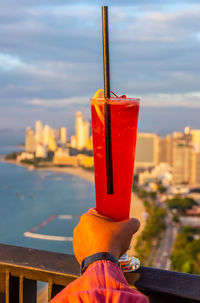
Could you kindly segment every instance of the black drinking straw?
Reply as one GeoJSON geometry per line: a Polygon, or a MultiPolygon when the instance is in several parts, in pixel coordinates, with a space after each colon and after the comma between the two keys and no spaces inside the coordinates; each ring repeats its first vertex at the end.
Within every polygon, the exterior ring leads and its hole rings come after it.
{"type": "Polygon", "coordinates": [[[105,133],[106,155],[106,159],[107,181],[107,194],[113,194],[113,179],[112,158],[112,154],[111,133],[111,123],[110,108],[110,104],[108,103],[108,99],[110,99],[110,82],[109,61],[109,48],[108,27],[108,7],[106,6],[102,6],[102,22],[103,44],[103,51],[104,73],[104,88],[105,108],[104,107],[105,114],[105,133]]]}

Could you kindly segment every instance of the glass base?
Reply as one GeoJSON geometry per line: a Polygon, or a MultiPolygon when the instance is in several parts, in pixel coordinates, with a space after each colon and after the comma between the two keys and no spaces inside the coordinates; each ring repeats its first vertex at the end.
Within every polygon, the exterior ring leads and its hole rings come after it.
{"type": "Polygon", "coordinates": [[[122,255],[118,261],[120,263],[121,267],[124,272],[130,272],[135,271],[140,267],[140,263],[139,259],[135,257],[131,257],[126,253],[122,255]]]}

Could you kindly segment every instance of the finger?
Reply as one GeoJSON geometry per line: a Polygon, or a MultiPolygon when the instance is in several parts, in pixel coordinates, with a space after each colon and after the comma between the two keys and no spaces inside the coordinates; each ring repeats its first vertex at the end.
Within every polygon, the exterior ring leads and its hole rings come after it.
{"type": "Polygon", "coordinates": [[[88,213],[97,213],[96,208],[90,208],[88,211],[88,213]]]}
{"type": "Polygon", "coordinates": [[[105,219],[107,221],[111,221],[109,222],[113,221],[109,218],[100,214],[100,212],[99,214],[95,208],[92,208],[88,210],[87,214],[89,215],[93,215],[99,218],[105,219]]]}
{"type": "Polygon", "coordinates": [[[120,222],[123,224],[123,228],[132,235],[136,233],[138,230],[140,226],[140,222],[139,220],[135,218],[133,218],[120,222]]]}

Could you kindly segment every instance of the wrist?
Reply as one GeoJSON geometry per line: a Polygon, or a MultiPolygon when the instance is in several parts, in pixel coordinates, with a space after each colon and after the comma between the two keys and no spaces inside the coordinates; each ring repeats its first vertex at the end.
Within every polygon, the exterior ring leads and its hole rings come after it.
{"type": "Polygon", "coordinates": [[[110,261],[116,264],[120,267],[120,264],[118,263],[118,259],[112,254],[108,252],[100,252],[89,256],[82,260],[80,269],[80,273],[83,274],[88,267],[92,264],[97,261],[104,260],[110,261]]]}

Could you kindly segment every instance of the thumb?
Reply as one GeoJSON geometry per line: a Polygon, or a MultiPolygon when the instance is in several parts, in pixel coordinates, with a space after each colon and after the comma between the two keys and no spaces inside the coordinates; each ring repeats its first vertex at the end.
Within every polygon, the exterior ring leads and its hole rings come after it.
{"type": "Polygon", "coordinates": [[[140,221],[138,219],[134,218],[131,218],[127,220],[121,222],[123,225],[123,229],[125,233],[131,237],[137,232],[140,226],[140,221]]]}

